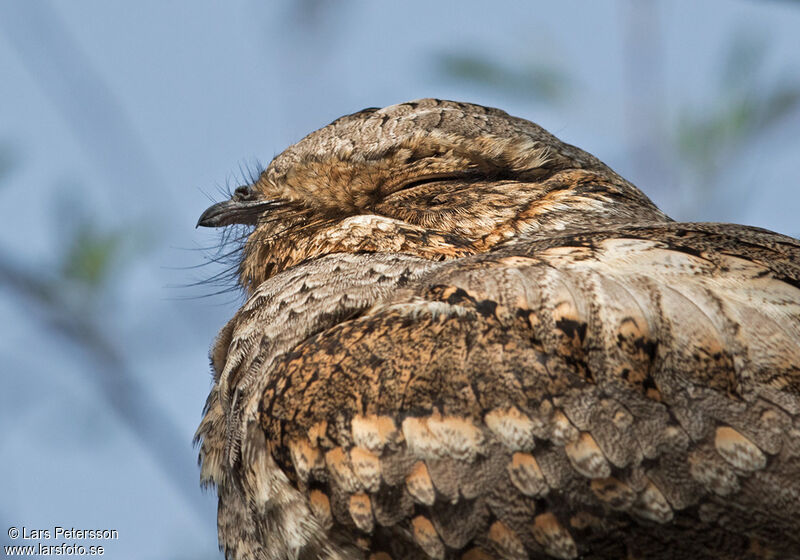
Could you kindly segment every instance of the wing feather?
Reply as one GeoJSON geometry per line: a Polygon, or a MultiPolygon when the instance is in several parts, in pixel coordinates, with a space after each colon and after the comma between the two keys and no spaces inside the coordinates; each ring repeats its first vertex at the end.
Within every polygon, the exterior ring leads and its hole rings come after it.
{"type": "Polygon", "coordinates": [[[738,226],[672,223],[510,243],[489,253],[437,264],[401,255],[335,255],[293,268],[261,285],[219,339],[216,382],[200,430],[204,478],[219,485],[228,548],[236,546],[231,534],[273,531],[255,558],[270,558],[269,543],[287,543],[299,553],[332,558],[384,553],[393,558],[458,558],[468,548],[501,558],[615,558],[629,556],[671,558],[704,550],[737,558],[763,552],[790,557],[800,546],[800,244],[776,234],[738,226]],[[245,493],[226,472],[262,469],[243,479],[256,485],[245,493]],[[256,511],[251,522],[241,509],[256,511]],[[265,498],[250,504],[244,495],[265,498]],[[216,452],[224,439],[225,457],[216,452]]]}

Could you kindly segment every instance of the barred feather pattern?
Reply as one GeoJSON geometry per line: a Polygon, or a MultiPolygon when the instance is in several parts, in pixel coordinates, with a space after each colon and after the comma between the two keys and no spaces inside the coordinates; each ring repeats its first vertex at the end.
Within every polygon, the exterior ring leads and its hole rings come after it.
{"type": "MultiPolygon", "coordinates": [[[[544,167],[547,153],[562,163],[540,175],[514,169],[511,157],[503,177],[450,178],[369,200],[357,210],[343,208],[337,220],[326,206],[327,226],[292,238],[292,248],[307,243],[302,259],[289,258],[290,244],[269,246],[285,255],[264,279],[257,276],[258,262],[245,263],[252,287],[247,301],[221,332],[211,352],[215,381],[199,431],[202,482],[215,485],[219,494],[219,539],[227,558],[455,559],[800,558],[800,242],[773,232],[731,224],[676,223],[659,212],[641,193],[590,155],[532,129],[531,144],[546,140],[548,149],[529,159],[544,167]],[[439,216],[427,226],[413,213],[418,188],[420,201],[451,192],[446,202],[462,211],[439,216]],[[504,219],[497,219],[490,200],[501,198],[506,184],[512,184],[518,197],[498,203],[504,219]],[[396,212],[387,211],[394,197],[403,196],[396,212]]],[[[369,137],[371,118],[404,124],[428,113],[454,111],[521,126],[501,111],[452,102],[425,100],[345,117],[347,127],[369,137]]],[[[304,174],[303,141],[264,173],[304,174]]],[[[455,145],[476,139],[443,118],[426,125],[455,145]]],[[[269,198],[288,198],[286,182],[267,178],[261,188],[269,198]]],[[[497,153],[522,145],[510,135],[497,153]]],[[[335,142],[349,140],[333,123],[335,142]]],[[[314,151],[315,166],[326,161],[314,151]]]]}

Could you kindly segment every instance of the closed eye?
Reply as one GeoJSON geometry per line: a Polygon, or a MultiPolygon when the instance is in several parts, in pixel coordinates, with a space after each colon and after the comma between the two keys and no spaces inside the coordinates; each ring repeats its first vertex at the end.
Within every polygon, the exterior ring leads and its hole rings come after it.
{"type": "Polygon", "coordinates": [[[462,172],[450,172],[434,173],[421,176],[411,177],[404,181],[390,187],[386,189],[389,195],[397,193],[400,191],[406,191],[426,184],[445,181],[453,181],[458,180],[462,181],[476,179],[480,175],[473,171],[466,171],[462,172]]]}

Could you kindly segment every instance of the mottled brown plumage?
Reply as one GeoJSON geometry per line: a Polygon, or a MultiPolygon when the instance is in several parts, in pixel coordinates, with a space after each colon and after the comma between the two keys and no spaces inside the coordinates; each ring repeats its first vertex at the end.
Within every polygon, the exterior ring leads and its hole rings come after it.
{"type": "Polygon", "coordinates": [[[536,125],[494,109],[450,101],[424,100],[344,116],[278,155],[258,180],[202,215],[201,225],[252,224],[239,271],[249,299],[220,333],[212,352],[215,381],[200,428],[202,481],[218,486],[220,543],[230,559],[336,558],[539,559],[800,558],[800,242],[765,230],[729,224],[675,223],[658,210],[641,192],[588,153],[561,142],[536,125]]]}

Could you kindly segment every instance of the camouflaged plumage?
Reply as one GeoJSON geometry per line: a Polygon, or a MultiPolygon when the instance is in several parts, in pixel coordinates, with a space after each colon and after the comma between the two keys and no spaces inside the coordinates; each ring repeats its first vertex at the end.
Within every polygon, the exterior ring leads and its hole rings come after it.
{"type": "Polygon", "coordinates": [[[219,542],[229,559],[339,558],[432,559],[800,558],[800,242],[769,231],[730,224],[675,223],[663,214],[637,189],[587,153],[563,143],[533,123],[481,106],[428,99],[345,116],[279,154],[255,184],[205,213],[200,225],[254,224],[239,269],[249,299],[220,333],[212,352],[215,381],[198,434],[203,480],[219,490],[219,542]]]}

